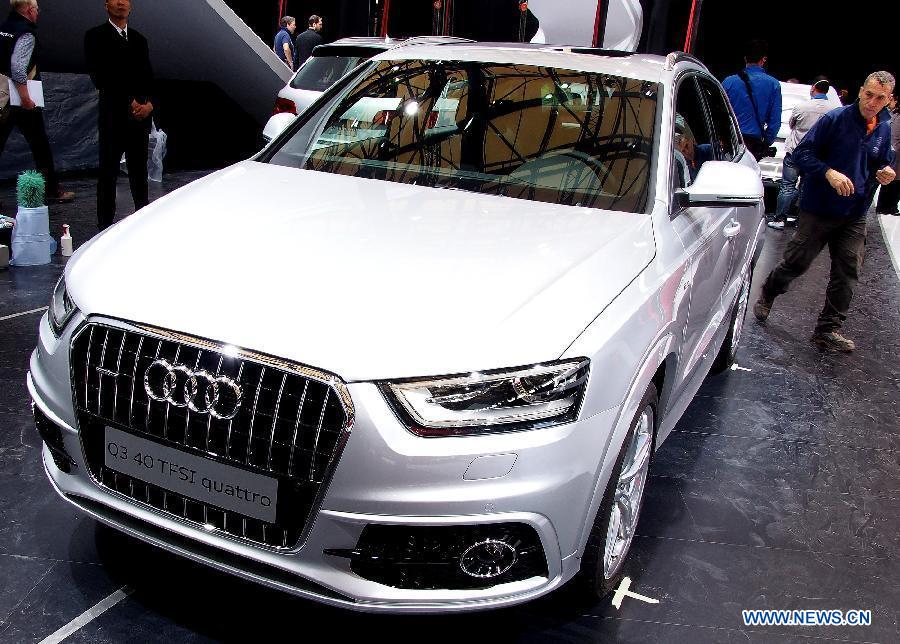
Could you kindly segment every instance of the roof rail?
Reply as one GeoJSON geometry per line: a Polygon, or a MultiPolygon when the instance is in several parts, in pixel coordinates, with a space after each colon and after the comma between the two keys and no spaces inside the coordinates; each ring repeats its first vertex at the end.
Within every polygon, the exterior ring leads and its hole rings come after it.
{"type": "Polygon", "coordinates": [[[570,48],[565,48],[572,53],[612,57],[627,57],[635,54],[635,52],[622,50],[585,47],[574,47],[570,48]]]}
{"type": "Polygon", "coordinates": [[[411,45],[423,44],[426,45],[444,45],[455,44],[472,43],[477,41],[467,38],[452,36],[431,36],[425,35],[423,36],[413,36],[399,42],[394,48],[399,48],[411,45]]]}
{"type": "Polygon", "coordinates": [[[697,58],[691,54],[681,51],[675,51],[670,53],[666,56],[665,67],[663,68],[667,71],[671,71],[676,63],[683,61],[692,62],[705,67],[705,65],[697,58]]]}

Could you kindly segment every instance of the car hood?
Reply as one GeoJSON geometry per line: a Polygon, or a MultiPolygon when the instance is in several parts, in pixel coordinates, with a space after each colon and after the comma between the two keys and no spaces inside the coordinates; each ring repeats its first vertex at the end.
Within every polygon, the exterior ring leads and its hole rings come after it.
{"type": "Polygon", "coordinates": [[[100,314],[177,331],[285,358],[336,373],[348,381],[446,374],[529,364],[555,359],[654,256],[650,216],[553,205],[508,198],[327,174],[248,161],[218,172],[167,195],[103,233],[80,249],[65,271],[70,295],[85,315],[100,314]]]}

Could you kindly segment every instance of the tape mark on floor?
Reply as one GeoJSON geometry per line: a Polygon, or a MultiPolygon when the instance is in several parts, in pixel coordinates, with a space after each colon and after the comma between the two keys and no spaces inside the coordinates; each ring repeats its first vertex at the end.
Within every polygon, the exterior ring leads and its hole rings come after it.
{"type": "Polygon", "coordinates": [[[620,609],[622,601],[625,597],[630,597],[647,603],[658,604],[659,600],[652,598],[646,596],[629,590],[631,583],[630,577],[624,577],[621,581],[619,587],[615,590],[613,598],[611,603],[615,608],[620,609]]]}
{"type": "Polygon", "coordinates": [[[39,644],[57,644],[65,639],[95,619],[127,597],[134,591],[129,586],[124,586],[117,590],[52,634],[42,640],[39,644]]]}
{"type": "Polygon", "coordinates": [[[0,321],[2,321],[30,314],[47,311],[48,307],[44,306],[39,308],[34,309],[0,317],[0,321]]]}

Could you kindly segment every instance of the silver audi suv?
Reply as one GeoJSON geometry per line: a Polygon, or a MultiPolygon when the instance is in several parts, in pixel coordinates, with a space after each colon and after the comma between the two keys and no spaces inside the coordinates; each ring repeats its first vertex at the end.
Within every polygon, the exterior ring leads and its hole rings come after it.
{"type": "Polygon", "coordinates": [[[721,86],[697,60],[681,53],[663,57],[550,46],[414,45],[380,53],[331,88],[255,158],[214,173],[154,202],[84,245],[69,262],[52,298],[27,375],[48,478],[61,497],[98,520],[152,544],[233,574],[328,604],[369,611],[431,612],[485,609],[532,600],[579,576],[596,593],[616,585],[635,530],[655,449],[673,428],[708,373],[731,365],[740,338],[763,222],[759,168],[745,149],[721,86]]]}

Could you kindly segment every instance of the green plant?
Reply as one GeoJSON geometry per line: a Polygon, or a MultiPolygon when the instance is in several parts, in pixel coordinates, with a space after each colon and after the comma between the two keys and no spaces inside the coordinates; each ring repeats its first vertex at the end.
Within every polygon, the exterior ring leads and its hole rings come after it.
{"type": "Polygon", "coordinates": [[[18,205],[23,208],[36,208],[44,205],[45,191],[45,180],[42,174],[35,170],[29,170],[20,174],[17,181],[17,197],[18,205]]]}

